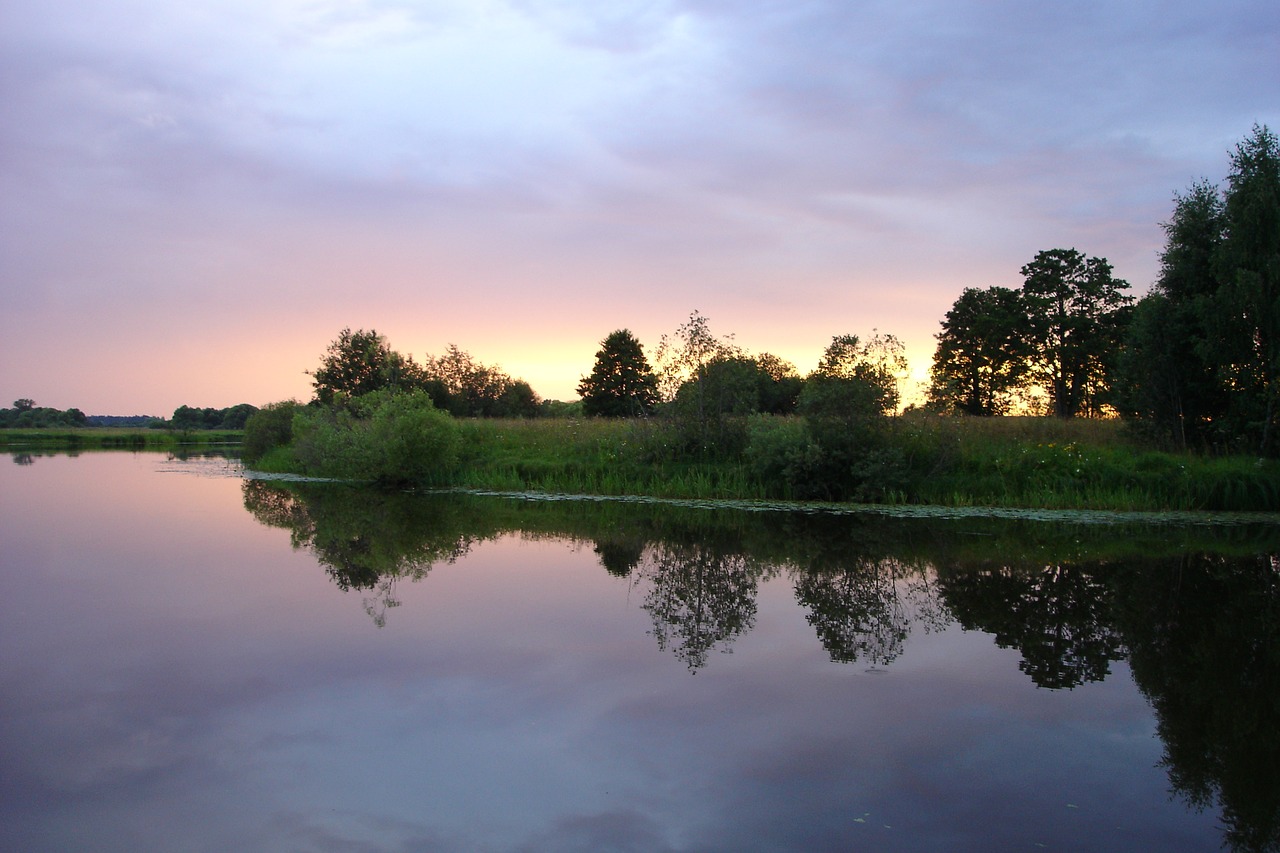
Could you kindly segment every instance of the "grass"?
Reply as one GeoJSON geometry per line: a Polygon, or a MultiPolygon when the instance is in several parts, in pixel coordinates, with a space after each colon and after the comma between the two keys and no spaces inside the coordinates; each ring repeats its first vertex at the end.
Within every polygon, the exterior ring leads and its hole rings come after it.
{"type": "MultiPolygon", "coordinates": [[[[889,503],[1131,511],[1280,511],[1280,464],[1274,460],[1158,452],[1136,443],[1120,421],[1018,417],[984,419],[935,417],[921,413],[896,419],[890,439],[903,450],[912,471],[903,485],[886,492],[883,500],[889,503]]],[[[682,461],[666,450],[660,422],[549,419],[545,420],[475,420],[461,422],[464,449],[456,484],[478,489],[691,498],[769,499],[789,496],[783,484],[764,481],[749,464],[733,461],[682,461]]]]}
{"type": "Polygon", "coordinates": [[[656,497],[753,499],[766,497],[765,490],[741,465],[677,460],[663,450],[663,431],[654,422],[593,419],[496,420],[461,421],[463,447],[456,484],[466,488],[489,490],[527,490],[608,495],[647,495],[656,497]]]}
{"type": "Polygon", "coordinates": [[[147,449],[167,449],[185,447],[232,444],[239,444],[243,435],[242,430],[219,430],[175,431],[125,428],[87,427],[81,428],[54,427],[50,428],[22,428],[0,429],[0,447],[12,452],[28,450],[147,449]]]}
{"type": "MultiPolygon", "coordinates": [[[[893,420],[889,439],[902,453],[908,472],[881,498],[882,502],[960,507],[1000,506],[1045,509],[1239,511],[1280,512],[1280,462],[1240,456],[1218,457],[1153,451],[1134,440],[1119,421],[1025,417],[988,418],[947,418],[916,412],[893,420]]],[[[666,498],[762,500],[791,497],[791,489],[770,469],[738,460],[690,460],[675,452],[662,422],[591,419],[458,420],[463,449],[449,482],[470,489],[609,495],[643,495],[666,498]]],[[[98,428],[0,429],[0,442],[6,450],[166,449],[240,442],[241,431],[176,431],[98,428]]],[[[798,420],[766,417],[755,434],[780,436],[792,442],[804,433],[798,420]]],[[[279,448],[254,465],[261,470],[290,471],[297,466],[288,448],[279,448]]]]}

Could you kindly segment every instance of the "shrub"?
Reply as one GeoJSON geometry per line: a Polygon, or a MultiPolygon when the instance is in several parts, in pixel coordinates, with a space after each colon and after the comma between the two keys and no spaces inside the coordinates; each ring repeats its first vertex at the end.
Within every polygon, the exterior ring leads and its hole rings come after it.
{"type": "Polygon", "coordinates": [[[293,422],[294,454],[306,472],[321,476],[372,481],[385,485],[441,483],[447,481],[457,463],[460,440],[457,424],[448,414],[435,408],[428,393],[424,391],[399,392],[384,390],[347,400],[343,406],[299,408],[293,422]]]}
{"type": "Polygon", "coordinates": [[[242,441],[242,455],[245,461],[252,463],[258,461],[272,449],[289,444],[293,436],[292,428],[294,416],[299,407],[298,403],[292,400],[268,404],[250,415],[244,423],[244,435],[242,441]]]}

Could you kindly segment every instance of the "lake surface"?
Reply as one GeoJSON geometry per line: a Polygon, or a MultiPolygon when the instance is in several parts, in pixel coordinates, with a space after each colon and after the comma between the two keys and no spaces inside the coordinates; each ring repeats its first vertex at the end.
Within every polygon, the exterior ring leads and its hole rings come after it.
{"type": "Polygon", "coordinates": [[[382,495],[339,485],[246,481],[234,461],[144,453],[88,453],[0,458],[0,701],[0,849],[28,851],[710,851],[1275,850],[1280,842],[1280,527],[1272,520],[1216,526],[908,519],[598,501],[528,500],[456,494],[382,495]]]}

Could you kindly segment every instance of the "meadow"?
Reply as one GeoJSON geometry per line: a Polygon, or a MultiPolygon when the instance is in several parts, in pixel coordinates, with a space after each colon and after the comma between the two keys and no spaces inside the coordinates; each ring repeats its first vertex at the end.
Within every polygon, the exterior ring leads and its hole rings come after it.
{"type": "MultiPolygon", "coordinates": [[[[984,506],[1131,511],[1280,511],[1280,462],[1248,456],[1215,456],[1154,450],[1132,435],[1122,421],[1041,417],[963,418],[912,412],[889,420],[887,439],[898,461],[885,475],[887,485],[869,502],[967,507],[984,506]]],[[[699,458],[680,451],[668,423],[662,419],[456,419],[460,447],[456,463],[423,485],[483,490],[721,500],[823,500],[794,475],[784,476],[784,459],[803,440],[804,422],[795,416],[754,415],[746,420],[747,444],[741,453],[729,458],[699,458]]],[[[0,429],[0,447],[11,453],[53,450],[156,450],[239,445],[244,432],[236,430],[181,431],[96,428],[0,429]]],[[[298,471],[288,448],[276,448],[252,466],[267,471],[298,471]]]]}
{"type": "MultiPolygon", "coordinates": [[[[1242,456],[1208,456],[1152,450],[1130,435],[1122,421],[1031,417],[977,418],[942,417],[913,412],[892,420],[889,440],[904,461],[879,501],[886,503],[1139,511],[1189,510],[1280,511],[1280,462],[1242,456]]],[[[479,489],[710,499],[798,499],[811,498],[778,476],[769,448],[789,444],[804,425],[795,417],[754,416],[747,428],[751,438],[741,458],[693,460],[672,451],[670,432],[661,420],[462,420],[462,450],[453,485],[479,489]]]]}

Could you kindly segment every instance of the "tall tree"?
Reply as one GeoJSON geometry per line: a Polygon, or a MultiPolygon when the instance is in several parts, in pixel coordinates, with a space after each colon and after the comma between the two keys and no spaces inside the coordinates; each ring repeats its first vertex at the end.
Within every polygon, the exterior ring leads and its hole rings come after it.
{"type": "Polygon", "coordinates": [[[1218,257],[1225,309],[1222,315],[1238,322],[1240,333],[1219,341],[1229,347],[1238,342],[1240,348],[1224,353],[1223,363],[1235,369],[1227,381],[1246,392],[1235,397],[1246,408],[1245,417],[1260,425],[1259,448],[1265,454],[1275,453],[1277,444],[1275,424],[1280,393],[1280,141],[1267,127],[1255,125],[1252,134],[1238,145],[1233,157],[1225,198],[1225,235],[1218,257]]]}
{"type": "Polygon", "coordinates": [[[1028,352],[1026,310],[1020,292],[1005,287],[990,287],[984,290],[966,288],[945,316],[933,360],[928,394],[930,405],[944,411],[956,411],[978,416],[998,415],[1008,411],[1012,391],[1021,385],[1025,377],[1028,352]]]}
{"type": "Polygon", "coordinates": [[[640,341],[627,329],[621,329],[613,332],[603,340],[590,376],[582,377],[576,392],[582,397],[584,414],[608,417],[636,417],[651,413],[657,401],[657,380],[646,358],[640,341]]]}
{"type": "Polygon", "coordinates": [[[1112,373],[1133,300],[1122,292],[1129,283],[1113,277],[1111,265],[1103,258],[1087,257],[1073,248],[1042,251],[1021,270],[1025,280],[1021,293],[1027,310],[1030,375],[1046,389],[1056,416],[1068,419],[1082,413],[1098,414],[1107,400],[1112,373]]]}
{"type": "Polygon", "coordinates": [[[1223,200],[1217,187],[1204,180],[1194,183],[1185,194],[1176,194],[1173,216],[1163,225],[1167,244],[1162,252],[1160,277],[1150,293],[1137,304],[1120,362],[1121,405],[1126,414],[1139,416],[1157,439],[1183,448],[1211,443],[1222,437],[1216,435],[1227,411],[1228,399],[1217,367],[1220,337],[1235,338],[1215,316],[1218,290],[1217,257],[1225,228],[1223,200]]]}

